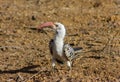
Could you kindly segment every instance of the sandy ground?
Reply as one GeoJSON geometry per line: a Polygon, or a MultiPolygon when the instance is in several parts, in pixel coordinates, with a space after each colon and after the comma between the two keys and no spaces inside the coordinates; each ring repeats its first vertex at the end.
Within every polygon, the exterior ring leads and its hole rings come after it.
{"type": "Polygon", "coordinates": [[[21,82],[25,81],[26,82],[120,82],[120,0],[0,0],[0,82],[21,82]],[[50,40],[53,36],[53,32],[49,30],[46,30],[50,38],[43,33],[33,28],[38,27],[41,23],[50,21],[55,22],[60,22],[64,24],[67,30],[67,34],[72,36],[65,36],[65,42],[71,44],[72,46],[83,47],[83,51],[90,51],[85,53],[80,53],[80,56],[74,60],[71,72],[67,68],[66,64],[62,65],[57,64],[55,73],[52,71],[51,66],[51,61],[50,63],[51,58],[50,53],[48,48],[48,44],[50,40]]]}

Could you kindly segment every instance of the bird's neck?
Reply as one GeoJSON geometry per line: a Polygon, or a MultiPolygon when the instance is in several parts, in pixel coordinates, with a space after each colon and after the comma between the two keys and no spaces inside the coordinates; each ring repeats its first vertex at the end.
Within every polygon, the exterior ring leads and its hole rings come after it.
{"type": "Polygon", "coordinates": [[[57,33],[56,33],[54,37],[54,41],[58,43],[59,44],[60,43],[64,43],[64,41],[65,33],[59,33],[61,32],[57,33]]]}
{"type": "Polygon", "coordinates": [[[64,38],[57,36],[55,36],[54,41],[57,47],[57,45],[59,45],[63,46],[64,44],[64,38]]]}
{"type": "Polygon", "coordinates": [[[56,50],[58,54],[62,56],[63,52],[64,39],[65,38],[61,38],[56,36],[54,39],[55,45],[56,50]]]}

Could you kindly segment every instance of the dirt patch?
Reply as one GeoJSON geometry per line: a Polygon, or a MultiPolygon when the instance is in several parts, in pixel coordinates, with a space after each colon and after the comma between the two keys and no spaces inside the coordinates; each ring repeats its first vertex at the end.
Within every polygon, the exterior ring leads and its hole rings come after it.
{"type": "Polygon", "coordinates": [[[120,23],[120,1],[118,0],[70,0],[72,1],[66,0],[57,0],[59,1],[51,0],[13,0],[1,0],[0,3],[0,82],[21,82],[23,79],[27,82],[39,82],[43,81],[60,82],[74,82],[78,81],[83,82],[96,81],[100,82],[104,81],[119,82],[120,80],[120,23]],[[35,29],[31,29],[39,25],[42,23],[47,21],[60,22],[64,24],[67,30],[67,34],[73,36],[66,36],[65,42],[71,44],[74,46],[84,47],[83,48],[84,51],[90,51],[82,54],[76,59],[74,61],[73,66],[71,72],[67,70],[66,65],[57,65],[55,74],[51,69],[51,64],[50,60],[51,58],[48,47],[48,43],[53,36],[53,32],[48,30],[46,32],[49,34],[50,38],[43,33],[39,32],[35,29]]]}

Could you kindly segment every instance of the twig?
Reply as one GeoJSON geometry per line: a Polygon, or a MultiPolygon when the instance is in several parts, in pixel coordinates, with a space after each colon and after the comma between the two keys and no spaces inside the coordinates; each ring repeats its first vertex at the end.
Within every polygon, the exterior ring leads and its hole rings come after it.
{"type": "Polygon", "coordinates": [[[23,81],[24,80],[22,76],[18,73],[19,74],[17,74],[19,78],[23,81]]]}
{"type": "Polygon", "coordinates": [[[39,72],[33,75],[23,82],[27,82],[28,81],[39,74],[41,71],[39,71],[39,72]]]}
{"type": "Polygon", "coordinates": [[[101,50],[103,51],[108,45],[109,44],[113,41],[115,37],[119,32],[117,32],[110,40],[108,37],[108,40],[105,45],[101,50]]]}
{"type": "Polygon", "coordinates": [[[43,30],[42,29],[43,33],[45,33],[46,34],[49,39],[50,39],[50,35],[49,37],[48,33],[43,30]]]}
{"type": "Polygon", "coordinates": [[[76,54],[72,59],[72,60],[77,58],[79,56],[83,54],[84,53],[91,52],[91,50],[87,51],[81,51],[77,53],[74,54],[76,54]]]}

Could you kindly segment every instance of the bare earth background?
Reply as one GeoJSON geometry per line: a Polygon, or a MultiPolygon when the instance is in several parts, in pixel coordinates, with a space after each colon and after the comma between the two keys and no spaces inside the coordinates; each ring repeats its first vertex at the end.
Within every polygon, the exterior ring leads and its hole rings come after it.
{"type": "Polygon", "coordinates": [[[120,82],[120,0],[0,0],[0,82],[20,82],[24,81],[29,82],[43,82],[41,81],[48,82],[120,82]],[[62,65],[57,65],[55,74],[51,69],[51,64],[50,60],[51,58],[48,47],[48,43],[53,36],[53,32],[49,30],[46,30],[50,37],[50,38],[43,33],[36,30],[37,29],[31,29],[38,26],[44,22],[49,22],[47,21],[59,22],[63,23],[67,30],[67,34],[73,36],[66,36],[65,41],[67,43],[72,44],[72,46],[76,46],[83,47],[83,51],[90,51],[85,53],[81,53],[79,57],[74,60],[72,68],[71,73],[67,70],[66,64],[62,65]]]}

